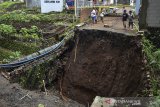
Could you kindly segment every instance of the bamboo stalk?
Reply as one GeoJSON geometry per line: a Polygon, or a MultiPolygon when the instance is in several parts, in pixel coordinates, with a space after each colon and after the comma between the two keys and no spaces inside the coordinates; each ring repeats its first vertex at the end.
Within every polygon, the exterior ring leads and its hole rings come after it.
{"type": "Polygon", "coordinates": [[[45,81],[43,79],[43,84],[45,92],[46,96],[47,94],[47,90],[45,86],[45,81]]]}

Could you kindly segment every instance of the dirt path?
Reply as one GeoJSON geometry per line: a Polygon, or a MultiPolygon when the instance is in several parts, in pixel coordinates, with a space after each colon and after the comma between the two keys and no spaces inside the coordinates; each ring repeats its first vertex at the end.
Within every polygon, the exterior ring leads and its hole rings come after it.
{"type": "Polygon", "coordinates": [[[66,103],[62,101],[59,97],[52,95],[47,95],[47,97],[44,93],[40,92],[31,91],[23,89],[16,83],[12,84],[7,80],[3,77],[0,74],[0,107],[38,107],[39,104],[42,104],[46,106],[44,107],[84,107],[84,106],[79,104],[76,102],[70,100],[67,102],[66,103]],[[30,96],[28,97],[23,97],[28,94],[30,96]]]}
{"type": "MultiPolygon", "coordinates": [[[[115,31],[121,33],[127,33],[129,35],[134,35],[137,33],[133,30],[131,30],[127,28],[128,29],[124,29],[122,21],[122,18],[120,17],[104,17],[104,23],[103,23],[99,20],[97,24],[90,24],[82,28],[89,29],[93,29],[108,30],[115,31]],[[104,27],[105,24],[109,26],[110,27],[105,28],[107,27],[104,27]]],[[[128,25],[127,26],[128,28],[128,25]]]]}

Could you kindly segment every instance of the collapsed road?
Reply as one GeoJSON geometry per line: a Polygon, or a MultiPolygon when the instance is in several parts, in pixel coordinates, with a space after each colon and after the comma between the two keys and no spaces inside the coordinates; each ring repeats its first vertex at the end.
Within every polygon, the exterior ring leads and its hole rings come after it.
{"type": "MultiPolygon", "coordinates": [[[[141,40],[142,40],[142,36],[137,35],[134,31],[125,30],[120,27],[122,23],[119,18],[116,17],[116,19],[111,17],[112,18],[107,18],[107,21],[112,20],[111,24],[108,28],[104,28],[103,24],[99,22],[97,25],[87,25],[83,27],[76,30],[74,39],[68,44],[69,48],[67,52],[63,53],[63,57],[59,57],[63,60],[65,59],[66,63],[63,64],[63,68],[62,85],[60,79],[57,83],[61,83],[59,89],[63,90],[63,95],[85,105],[91,104],[96,96],[111,97],[133,97],[138,95],[144,89],[145,69],[144,56],[143,56],[141,40]],[[117,26],[112,26],[115,25],[117,26]]],[[[82,106],[77,103],[75,107],[82,106]]],[[[5,96],[0,100],[4,100],[5,96]]],[[[0,93],[4,96],[6,94],[0,93]]],[[[5,89],[7,86],[2,87],[5,89]]],[[[46,106],[49,107],[54,107],[52,106],[46,106]]],[[[13,96],[13,94],[10,95],[13,96]]],[[[54,72],[56,71],[51,71],[54,72]]],[[[67,105],[62,105],[65,106],[67,105]]]]}

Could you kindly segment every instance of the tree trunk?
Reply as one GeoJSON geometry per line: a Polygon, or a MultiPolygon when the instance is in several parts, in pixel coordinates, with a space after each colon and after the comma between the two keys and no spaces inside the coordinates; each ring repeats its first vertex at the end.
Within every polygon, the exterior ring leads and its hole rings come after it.
{"type": "Polygon", "coordinates": [[[142,0],[142,5],[140,9],[139,18],[139,25],[140,31],[142,29],[146,29],[147,25],[146,19],[147,15],[148,1],[149,0],[142,0]]]}

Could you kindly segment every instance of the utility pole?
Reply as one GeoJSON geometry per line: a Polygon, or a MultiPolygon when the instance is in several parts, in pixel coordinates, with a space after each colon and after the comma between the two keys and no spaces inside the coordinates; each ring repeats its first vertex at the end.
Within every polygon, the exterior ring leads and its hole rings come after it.
{"type": "Polygon", "coordinates": [[[116,1],[116,5],[117,7],[117,2],[119,1],[115,0],[116,1]]]}
{"type": "Polygon", "coordinates": [[[136,0],[136,3],[135,12],[137,16],[139,14],[140,4],[140,0],[136,0]]]}
{"type": "Polygon", "coordinates": [[[77,0],[74,0],[75,13],[75,16],[77,20],[77,0]]]}

